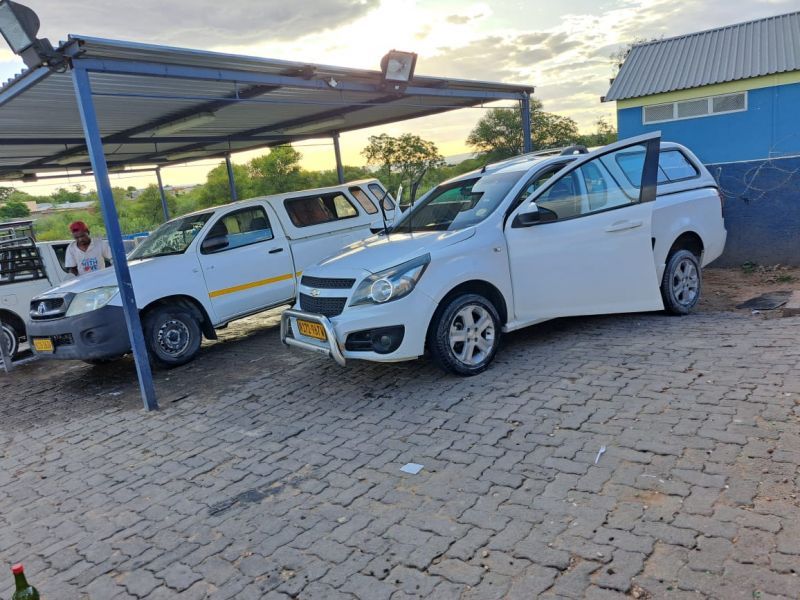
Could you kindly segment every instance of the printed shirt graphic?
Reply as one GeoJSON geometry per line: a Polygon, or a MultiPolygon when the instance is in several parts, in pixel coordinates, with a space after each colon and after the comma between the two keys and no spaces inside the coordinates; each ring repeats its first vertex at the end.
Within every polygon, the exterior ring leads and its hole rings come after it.
{"type": "Polygon", "coordinates": [[[96,271],[106,268],[107,264],[106,259],[111,260],[110,248],[105,240],[93,238],[85,252],[77,247],[77,243],[73,241],[67,248],[65,260],[65,268],[77,267],[79,275],[96,271]]]}

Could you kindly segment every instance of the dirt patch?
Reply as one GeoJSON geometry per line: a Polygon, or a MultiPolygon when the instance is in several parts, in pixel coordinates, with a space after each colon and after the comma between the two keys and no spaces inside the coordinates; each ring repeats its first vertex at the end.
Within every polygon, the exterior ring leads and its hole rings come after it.
{"type": "MultiPolygon", "coordinates": [[[[735,309],[736,305],[767,292],[786,291],[800,289],[800,267],[787,267],[779,265],[769,267],[746,264],[740,268],[706,268],[703,273],[703,288],[698,310],[706,312],[725,311],[752,312],[747,309],[735,309]]],[[[764,317],[779,316],[781,311],[765,311],[761,313],[764,317]]]]}

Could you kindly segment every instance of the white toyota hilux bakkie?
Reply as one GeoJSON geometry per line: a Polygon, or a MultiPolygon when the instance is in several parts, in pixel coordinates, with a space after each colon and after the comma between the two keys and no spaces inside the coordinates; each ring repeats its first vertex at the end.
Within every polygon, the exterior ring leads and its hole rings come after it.
{"type": "Polygon", "coordinates": [[[361,241],[305,270],[299,285],[296,306],[282,315],[281,336],[285,344],[327,354],[343,366],[349,358],[388,362],[415,359],[427,351],[442,368],[460,375],[474,375],[486,369],[498,350],[501,334],[557,317],[660,310],[686,315],[698,302],[701,286],[701,268],[721,255],[726,239],[721,196],[714,178],[692,153],[682,145],[660,141],[660,132],[624,140],[588,153],[584,148],[521,156],[445,182],[427,193],[386,232],[361,241]]]}

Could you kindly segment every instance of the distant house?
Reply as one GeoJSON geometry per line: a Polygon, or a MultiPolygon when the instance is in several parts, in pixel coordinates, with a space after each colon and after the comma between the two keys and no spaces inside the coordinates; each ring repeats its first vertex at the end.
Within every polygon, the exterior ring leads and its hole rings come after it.
{"type": "Polygon", "coordinates": [[[726,198],[725,211],[728,240],[726,251],[718,263],[732,265],[750,261],[766,264],[800,264],[800,11],[637,45],[632,48],[603,101],[616,101],[620,139],[660,129],[664,140],[685,144],[708,166],[720,184],[726,198]]]}

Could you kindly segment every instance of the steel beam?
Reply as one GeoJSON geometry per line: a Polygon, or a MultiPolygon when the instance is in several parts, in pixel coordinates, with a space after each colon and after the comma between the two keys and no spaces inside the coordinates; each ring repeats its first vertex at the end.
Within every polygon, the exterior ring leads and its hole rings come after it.
{"type": "Polygon", "coordinates": [[[164,222],[168,221],[170,217],[169,212],[167,201],[165,193],[161,176],[161,170],[159,166],[155,170],[161,202],[164,218],[164,222]]]}
{"type": "Polygon", "coordinates": [[[230,154],[225,154],[225,160],[229,183],[231,203],[232,202],[238,201],[238,197],[235,184],[235,178],[230,154]]]}
{"type": "Polygon", "coordinates": [[[109,244],[111,249],[114,267],[137,371],[140,389],[145,409],[149,411],[158,409],[148,356],[133,287],[125,253],[118,216],[114,202],[104,150],[91,90],[88,72],[77,65],[72,72],[72,77],[87,147],[90,156],[109,244]]]}
{"type": "Polygon", "coordinates": [[[340,185],[345,183],[344,176],[343,166],[341,156],[339,138],[339,133],[337,132],[332,135],[333,142],[337,173],[338,181],[340,185]]]}
{"type": "Polygon", "coordinates": [[[527,153],[532,152],[531,125],[530,100],[530,94],[525,92],[520,102],[523,140],[523,153],[527,153]]]}

